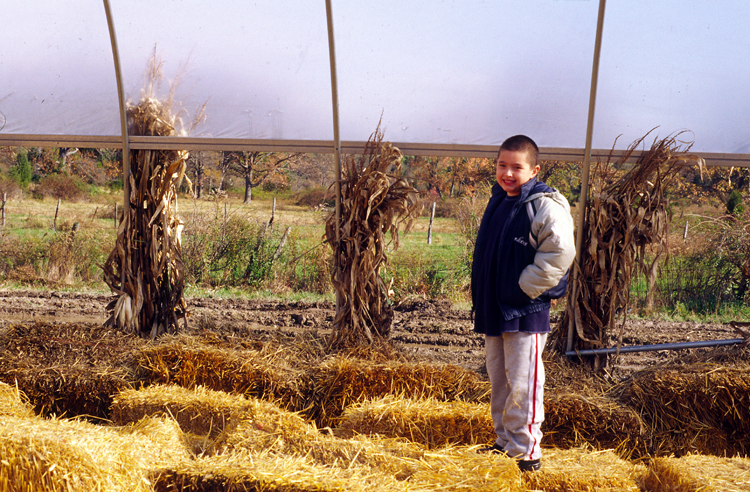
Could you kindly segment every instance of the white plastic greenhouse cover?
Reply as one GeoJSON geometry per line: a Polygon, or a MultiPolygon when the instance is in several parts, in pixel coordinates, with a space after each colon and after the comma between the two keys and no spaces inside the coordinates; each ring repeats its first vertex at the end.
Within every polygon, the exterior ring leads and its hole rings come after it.
{"type": "MultiPolygon", "coordinates": [[[[364,142],[381,121],[385,139],[396,143],[407,153],[492,156],[505,137],[522,132],[533,137],[548,155],[584,155],[598,2],[582,0],[425,0],[333,1],[341,141],[364,142]]],[[[163,62],[165,80],[160,93],[164,97],[172,87],[186,122],[205,102],[208,120],[190,133],[190,148],[269,148],[332,151],[333,130],[331,76],[325,1],[317,0],[200,1],[196,0],[110,0],[126,98],[137,102],[144,87],[147,62],[155,51],[163,62]]],[[[695,142],[691,150],[705,154],[710,164],[747,165],[750,160],[750,35],[750,2],[739,0],[711,2],[609,0],[604,23],[592,146],[597,149],[623,148],[656,127],[649,137],[664,137],[687,129],[681,136],[695,142]]],[[[103,0],[38,0],[3,5],[0,59],[0,145],[121,146],[120,116],[113,52],[103,0]]]]}

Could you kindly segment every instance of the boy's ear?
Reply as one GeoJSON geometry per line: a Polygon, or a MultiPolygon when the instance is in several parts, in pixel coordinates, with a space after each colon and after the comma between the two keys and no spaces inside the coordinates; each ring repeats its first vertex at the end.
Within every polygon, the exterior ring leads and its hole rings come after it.
{"type": "Polygon", "coordinates": [[[540,165],[537,164],[532,170],[532,176],[537,176],[540,170],[540,165]]]}

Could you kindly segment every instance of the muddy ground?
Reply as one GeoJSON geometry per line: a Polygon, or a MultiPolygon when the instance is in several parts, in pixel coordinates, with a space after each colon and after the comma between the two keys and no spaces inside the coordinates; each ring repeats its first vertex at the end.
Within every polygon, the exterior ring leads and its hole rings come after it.
{"type": "MultiPolygon", "coordinates": [[[[211,328],[250,338],[261,339],[281,333],[289,335],[309,330],[324,335],[331,327],[335,306],[328,302],[280,302],[232,299],[188,298],[189,326],[193,328],[211,328]]],[[[472,332],[471,313],[467,310],[454,309],[449,302],[417,299],[404,302],[397,306],[391,337],[405,349],[439,362],[453,363],[483,374],[483,338],[472,332]]],[[[0,291],[0,332],[8,325],[22,321],[103,323],[105,319],[105,306],[111,299],[111,295],[61,292],[0,291]]],[[[639,319],[627,321],[623,339],[624,345],[637,345],[734,339],[742,336],[728,324],[705,324],[690,322],[671,322],[639,319]]],[[[711,349],[693,348],[678,350],[662,350],[622,354],[610,364],[611,376],[616,379],[622,379],[633,371],[655,364],[675,361],[711,349]]]]}

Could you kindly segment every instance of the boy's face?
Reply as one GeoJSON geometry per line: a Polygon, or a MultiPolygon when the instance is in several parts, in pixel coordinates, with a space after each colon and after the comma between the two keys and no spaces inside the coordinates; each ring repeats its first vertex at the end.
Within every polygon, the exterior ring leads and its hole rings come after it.
{"type": "Polygon", "coordinates": [[[509,196],[515,196],[520,194],[521,186],[537,175],[540,169],[539,165],[532,167],[529,161],[527,152],[503,150],[500,151],[496,164],[496,178],[498,183],[509,196]]]}

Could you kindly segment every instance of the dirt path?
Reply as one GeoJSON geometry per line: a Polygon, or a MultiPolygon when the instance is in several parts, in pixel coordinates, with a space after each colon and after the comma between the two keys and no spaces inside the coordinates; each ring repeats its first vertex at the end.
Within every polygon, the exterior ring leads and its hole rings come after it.
{"type": "MultiPolygon", "coordinates": [[[[483,373],[483,338],[472,332],[471,316],[469,310],[454,310],[448,301],[431,301],[418,299],[403,303],[396,308],[392,337],[407,349],[441,362],[457,364],[483,373]]],[[[232,299],[189,298],[190,324],[196,327],[217,327],[237,333],[260,337],[281,330],[292,334],[301,330],[314,330],[322,334],[330,330],[335,308],[331,302],[280,302],[232,299]]],[[[0,291],[0,329],[10,324],[29,321],[102,323],[106,320],[105,307],[111,299],[111,295],[82,293],[19,291],[0,291]]],[[[623,341],[624,345],[637,345],[708,340],[734,339],[740,337],[729,325],[645,320],[632,320],[627,322],[623,341]]],[[[613,368],[623,373],[661,362],[678,359],[688,353],[705,349],[686,349],[677,351],[664,350],[620,355],[613,368]]]]}

